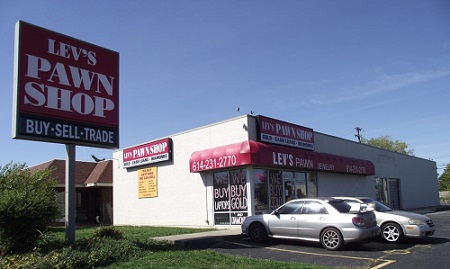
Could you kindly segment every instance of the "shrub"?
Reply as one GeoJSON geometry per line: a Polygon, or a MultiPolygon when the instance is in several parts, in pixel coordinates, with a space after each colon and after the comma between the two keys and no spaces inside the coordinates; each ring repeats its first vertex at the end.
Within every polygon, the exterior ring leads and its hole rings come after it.
{"type": "Polygon", "coordinates": [[[88,243],[89,255],[88,259],[90,265],[94,267],[107,265],[111,263],[123,259],[127,259],[131,255],[137,252],[139,248],[135,244],[130,242],[131,241],[124,240],[124,236],[122,232],[112,227],[101,227],[94,230],[93,235],[87,239],[88,243]]]}
{"type": "Polygon", "coordinates": [[[30,268],[43,269],[70,269],[77,268],[81,269],[96,268],[100,266],[106,266],[112,263],[128,259],[139,254],[142,249],[135,242],[123,239],[123,233],[113,228],[101,228],[96,230],[89,238],[83,238],[78,240],[70,247],[64,247],[64,242],[52,233],[43,234],[36,243],[36,247],[33,252],[20,255],[9,255],[0,259],[0,268],[5,269],[26,269],[30,268]]]}
{"type": "Polygon", "coordinates": [[[48,269],[53,267],[47,262],[45,260],[42,256],[37,253],[30,253],[25,255],[12,255],[0,258],[0,268],[5,269],[27,269],[31,268],[36,269],[48,269]]]}
{"type": "Polygon", "coordinates": [[[118,240],[125,238],[122,232],[112,227],[102,227],[95,229],[91,238],[110,238],[118,240]]]}
{"type": "Polygon", "coordinates": [[[23,164],[13,164],[11,163],[4,166],[0,166],[0,254],[25,252],[32,249],[41,232],[45,230],[48,224],[55,220],[59,213],[59,207],[55,197],[55,189],[56,183],[51,176],[51,171],[47,169],[31,173],[29,169],[23,164]]]}
{"type": "Polygon", "coordinates": [[[64,248],[66,245],[66,241],[60,238],[54,233],[51,233],[47,232],[39,236],[38,240],[36,241],[34,251],[44,254],[48,253],[52,251],[64,248]]]}
{"type": "Polygon", "coordinates": [[[114,262],[122,260],[126,260],[135,255],[139,252],[139,248],[133,243],[127,240],[117,240],[110,238],[104,238],[95,241],[91,243],[88,258],[89,264],[94,267],[103,266],[110,264],[114,262]]]}
{"type": "Polygon", "coordinates": [[[71,249],[72,248],[65,248],[60,251],[57,250],[52,252],[45,256],[43,263],[48,264],[49,268],[60,269],[83,268],[89,268],[88,257],[88,253],[84,251],[71,249]]]}

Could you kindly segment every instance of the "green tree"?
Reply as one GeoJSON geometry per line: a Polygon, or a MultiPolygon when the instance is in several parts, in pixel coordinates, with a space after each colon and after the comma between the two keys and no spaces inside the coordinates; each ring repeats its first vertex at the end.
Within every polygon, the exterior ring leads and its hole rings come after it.
{"type": "Polygon", "coordinates": [[[444,172],[440,175],[438,179],[439,181],[439,191],[450,191],[450,164],[448,164],[444,170],[444,172]]]}
{"type": "Polygon", "coordinates": [[[366,139],[364,138],[361,139],[361,143],[367,144],[376,147],[408,155],[414,156],[414,149],[409,149],[409,145],[407,143],[397,140],[392,140],[390,136],[381,136],[377,138],[366,139]]]}
{"type": "Polygon", "coordinates": [[[0,254],[12,252],[21,252],[29,250],[33,248],[40,234],[42,234],[50,223],[54,221],[59,215],[59,206],[55,197],[55,190],[56,182],[51,176],[51,170],[48,169],[37,171],[33,173],[27,168],[25,164],[16,164],[10,163],[4,166],[0,166],[0,254]]]}

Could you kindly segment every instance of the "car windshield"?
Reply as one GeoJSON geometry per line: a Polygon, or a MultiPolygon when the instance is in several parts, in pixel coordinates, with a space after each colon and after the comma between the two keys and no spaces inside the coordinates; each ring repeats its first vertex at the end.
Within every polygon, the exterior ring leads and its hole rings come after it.
{"type": "Polygon", "coordinates": [[[378,201],[371,199],[360,199],[365,203],[374,203],[375,205],[375,211],[380,212],[384,212],[390,211],[394,210],[389,207],[378,201]]]}

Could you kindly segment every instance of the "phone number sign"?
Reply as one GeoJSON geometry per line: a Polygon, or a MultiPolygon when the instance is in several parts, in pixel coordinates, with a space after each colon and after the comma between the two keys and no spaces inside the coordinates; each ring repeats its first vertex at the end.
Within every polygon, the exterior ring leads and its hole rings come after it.
{"type": "Polygon", "coordinates": [[[191,161],[190,166],[190,171],[192,172],[196,172],[221,168],[231,167],[235,166],[239,164],[239,160],[238,155],[230,155],[226,156],[223,156],[211,158],[203,160],[201,160],[191,161]]]}

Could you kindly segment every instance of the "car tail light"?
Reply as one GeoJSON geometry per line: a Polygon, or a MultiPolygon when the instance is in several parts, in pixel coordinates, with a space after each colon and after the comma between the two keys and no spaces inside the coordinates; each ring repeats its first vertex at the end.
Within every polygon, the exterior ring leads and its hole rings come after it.
{"type": "Polygon", "coordinates": [[[353,217],[352,220],[353,224],[358,227],[362,227],[366,226],[366,223],[364,219],[359,217],[353,217]]]}

